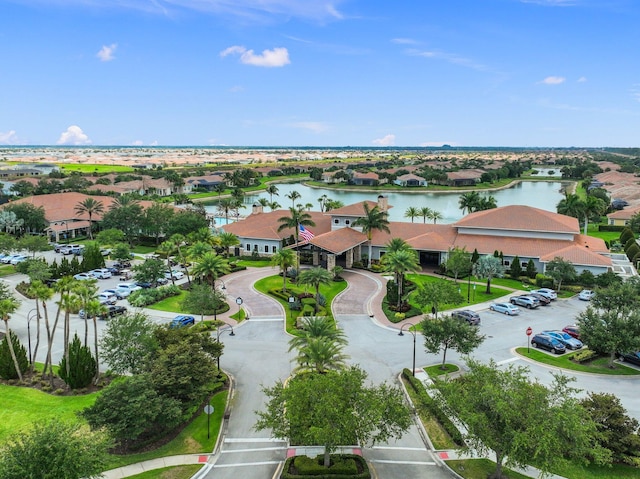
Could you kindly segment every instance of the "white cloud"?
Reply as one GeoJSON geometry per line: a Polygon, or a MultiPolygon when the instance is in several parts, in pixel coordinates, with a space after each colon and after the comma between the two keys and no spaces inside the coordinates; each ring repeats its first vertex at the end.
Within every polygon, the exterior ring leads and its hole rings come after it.
{"type": "Polygon", "coordinates": [[[328,125],[322,122],[298,122],[290,124],[292,127],[309,130],[315,133],[321,133],[329,129],[328,125]]]}
{"type": "Polygon", "coordinates": [[[393,43],[398,44],[410,45],[414,45],[418,44],[418,42],[412,39],[406,38],[394,38],[390,41],[393,43]]]}
{"type": "Polygon", "coordinates": [[[145,143],[141,140],[136,140],[132,142],[132,146],[143,146],[144,144],[145,143]]]}
{"type": "Polygon", "coordinates": [[[115,59],[114,53],[117,48],[117,44],[113,44],[109,45],[104,45],[96,55],[102,62],[106,62],[111,61],[115,59]]]}
{"type": "Polygon", "coordinates": [[[410,49],[406,53],[413,56],[419,56],[432,59],[443,60],[449,63],[480,71],[486,71],[487,67],[468,58],[463,57],[459,55],[440,51],[410,49]]]}
{"type": "Polygon", "coordinates": [[[557,76],[549,76],[540,82],[541,83],[549,85],[555,85],[564,83],[566,80],[566,78],[557,76]]]}
{"type": "Polygon", "coordinates": [[[587,82],[587,78],[583,76],[581,77],[576,81],[580,83],[587,82]]]}
{"type": "Polygon", "coordinates": [[[261,54],[257,54],[252,50],[248,50],[244,47],[235,45],[224,50],[220,53],[221,58],[233,54],[240,55],[240,61],[244,64],[263,67],[281,67],[290,63],[288,51],[286,48],[278,47],[271,50],[264,49],[261,54]]]}
{"type": "Polygon", "coordinates": [[[388,134],[382,138],[376,139],[373,140],[372,143],[377,146],[394,146],[395,144],[395,135],[391,134],[388,134]]]}
{"type": "Polygon", "coordinates": [[[1,132],[0,133],[0,144],[10,145],[14,145],[19,143],[18,137],[17,136],[15,130],[11,130],[5,133],[1,132]]]}
{"type": "Polygon", "coordinates": [[[73,125],[68,127],[66,131],[61,134],[56,144],[61,145],[88,145],[92,143],[88,136],[84,133],[80,127],[75,125],[73,125]]]}

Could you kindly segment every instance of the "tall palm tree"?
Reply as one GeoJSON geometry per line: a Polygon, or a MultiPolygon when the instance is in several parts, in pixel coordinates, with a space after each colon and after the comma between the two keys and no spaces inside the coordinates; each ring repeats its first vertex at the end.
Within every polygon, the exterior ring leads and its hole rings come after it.
{"type": "Polygon", "coordinates": [[[222,231],[217,236],[220,247],[223,249],[223,253],[225,258],[229,258],[229,249],[240,244],[240,239],[234,233],[222,231]]]}
{"type": "Polygon", "coordinates": [[[203,256],[207,253],[214,251],[211,245],[203,242],[196,242],[188,247],[187,252],[187,256],[189,260],[197,261],[203,256]]]}
{"type": "Polygon", "coordinates": [[[193,276],[200,278],[209,284],[215,290],[215,282],[219,277],[229,273],[230,271],[230,267],[226,259],[212,252],[208,252],[201,256],[192,269],[193,276]]]}
{"type": "Polygon", "coordinates": [[[374,230],[384,231],[390,233],[389,226],[388,228],[389,222],[387,219],[387,212],[380,210],[377,205],[370,209],[368,202],[363,203],[364,216],[357,219],[353,224],[355,226],[359,226],[362,228],[362,232],[367,235],[369,245],[368,252],[368,267],[371,268],[372,244],[372,235],[374,230]]]}
{"type": "Polygon", "coordinates": [[[410,249],[410,247],[404,239],[395,237],[397,238],[391,238],[385,246],[386,254],[397,251],[405,249],[410,249]]]}
{"type": "Polygon", "coordinates": [[[300,273],[298,279],[298,283],[314,287],[316,294],[316,301],[314,307],[316,315],[318,311],[318,304],[320,295],[319,290],[321,285],[331,284],[333,277],[331,273],[325,269],[320,267],[314,267],[316,268],[307,269],[300,273]]]}
{"type": "Polygon", "coordinates": [[[184,254],[184,248],[183,248],[186,244],[186,238],[182,234],[176,233],[170,237],[168,241],[174,244],[180,261],[183,266],[188,283],[191,284],[191,280],[187,264],[187,259],[184,254]]]}
{"type": "Polygon", "coordinates": [[[404,280],[404,275],[408,272],[417,272],[421,270],[419,263],[417,254],[413,249],[405,248],[396,251],[388,252],[382,257],[381,262],[385,271],[394,273],[396,280],[398,296],[396,306],[400,306],[402,304],[402,300],[404,280]]]}
{"type": "Polygon", "coordinates": [[[292,207],[295,208],[295,200],[301,198],[301,194],[298,192],[294,190],[284,196],[292,201],[292,207]]]}
{"type": "Polygon", "coordinates": [[[479,202],[481,198],[477,191],[470,191],[472,192],[463,193],[459,198],[459,206],[464,216],[465,212],[472,213],[475,209],[479,202]]]}
{"type": "MultiPolygon", "coordinates": [[[[48,366],[49,372],[50,383],[53,388],[53,381],[54,377],[52,359],[52,350],[55,333],[63,307],[69,303],[68,298],[71,294],[71,290],[75,287],[77,280],[70,276],[65,276],[58,281],[55,285],[55,291],[60,294],[60,299],[57,303],[58,307],[52,329],[48,339],[48,345],[43,374],[46,373],[48,366]],[[66,297],[68,300],[63,301],[66,297]]],[[[64,344],[64,349],[65,357],[68,356],[68,325],[66,322],[68,319],[65,313],[64,344]]],[[[67,359],[67,364],[69,364],[68,357],[67,359]]]]}
{"type": "Polygon", "coordinates": [[[94,378],[94,384],[97,385],[100,377],[99,364],[98,332],[97,325],[97,317],[104,314],[107,312],[107,307],[99,302],[97,299],[91,299],[85,306],[85,318],[90,317],[92,318],[94,333],[94,353],[97,367],[96,368],[96,374],[94,378]]]}
{"type": "Polygon", "coordinates": [[[71,292],[75,289],[75,283],[71,288],[63,293],[61,293],[61,297],[59,303],[59,307],[64,310],[64,327],[63,331],[64,335],[64,355],[66,366],[66,372],[68,378],[71,366],[69,355],[70,331],[70,316],[72,311],[77,311],[80,307],[80,298],[71,292]]]}
{"type": "Polygon", "coordinates": [[[289,249],[285,249],[281,248],[272,256],[271,260],[271,264],[279,267],[282,274],[283,280],[283,284],[282,291],[285,292],[286,290],[286,275],[288,268],[295,265],[295,260],[296,256],[293,250],[289,249]]]}
{"type": "Polygon", "coordinates": [[[419,210],[419,216],[422,216],[423,218],[423,223],[426,223],[426,219],[429,218],[433,211],[431,208],[427,207],[421,207],[419,210]]]}
{"type": "Polygon", "coordinates": [[[98,291],[97,281],[87,281],[77,282],[73,290],[73,291],[80,305],[80,308],[84,310],[84,324],[85,326],[84,343],[85,348],[88,343],[88,323],[89,317],[87,313],[87,306],[95,297],[98,291]]]}
{"type": "Polygon", "coordinates": [[[559,214],[561,214],[574,217],[579,219],[585,216],[586,203],[576,194],[567,193],[563,199],[559,201],[556,207],[559,214]]]}
{"type": "Polygon", "coordinates": [[[433,220],[433,224],[436,224],[437,220],[441,220],[443,219],[443,215],[439,211],[433,210],[431,210],[431,211],[427,217],[428,218],[432,220],[433,220]]]}
{"type": "Polygon", "coordinates": [[[301,349],[305,347],[311,339],[320,338],[325,338],[340,345],[347,345],[347,339],[343,330],[337,328],[334,322],[331,318],[323,316],[312,316],[303,318],[301,334],[292,338],[289,342],[289,353],[294,349],[301,349]]]}
{"type": "MultiPolygon", "coordinates": [[[[300,208],[290,207],[290,216],[281,217],[276,221],[281,224],[278,228],[278,232],[291,227],[294,231],[294,235],[296,248],[299,242],[300,225],[305,226],[315,226],[315,223],[309,213],[304,211],[300,208]]],[[[299,272],[299,254],[296,249],[296,276],[299,272]]]]}
{"type": "Polygon", "coordinates": [[[326,194],[324,194],[317,200],[319,203],[321,208],[321,212],[324,212],[325,210],[325,204],[328,199],[329,199],[326,194]]]}
{"type": "Polygon", "coordinates": [[[75,207],[75,212],[80,215],[84,214],[88,215],[90,224],[89,229],[89,235],[90,239],[93,239],[92,234],[92,219],[94,214],[102,214],[104,211],[104,206],[102,202],[91,197],[89,197],[84,200],[78,203],[75,207]]]}
{"type": "Polygon", "coordinates": [[[0,317],[5,323],[6,338],[12,360],[20,381],[22,381],[22,373],[11,339],[11,331],[9,327],[9,323],[10,315],[16,311],[20,303],[12,296],[0,299],[0,317]]]}
{"type": "Polygon", "coordinates": [[[269,200],[272,204],[273,200],[273,195],[279,196],[278,189],[276,185],[274,184],[269,184],[265,190],[267,194],[269,194],[270,199],[269,200]]]}
{"type": "MultiPolygon", "coordinates": [[[[40,280],[32,280],[29,287],[29,292],[32,297],[34,297],[36,305],[36,316],[37,324],[36,343],[33,351],[32,358],[36,358],[39,347],[41,331],[41,308],[44,313],[45,324],[48,340],[51,334],[48,318],[48,311],[46,301],[52,297],[53,293],[52,289],[47,286],[40,280]]],[[[35,365],[35,361],[32,361],[31,366],[31,371],[33,372],[35,365]]]]}
{"type": "Polygon", "coordinates": [[[404,217],[409,218],[410,218],[412,223],[413,223],[415,218],[421,215],[420,210],[417,209],[419,208],[413,207],[409,207],[405,212],[404,217]]]}
{"type": "Polygon", "coordinates": [[[224,214],[226,224],[230,223],[229,222],[229,214],[237,210],[239,206],[237,202],[234,198],[223,198],[218,201],[217,206],[217,210],[224,214]]]}
{"type": "Polygon", "coordinates": [[[594,216],[600,216],[606,211],[607,207],[604,201],[600,198],[593,196],[588,196],[584,202],[584,235],[587,235],[588,231],[588,227],[589,219],[594,216]]]}
{"type": "Polygon", "coordinates": [[[343,346],[333,341],[323,337],[310,339],[305,346],[299,349],[297,359],[298,365],[293,372],[301,372],[308,371],[323,374],[331,370],[338,370],[345,367],[348,356],[343,353],[343,346]]]}

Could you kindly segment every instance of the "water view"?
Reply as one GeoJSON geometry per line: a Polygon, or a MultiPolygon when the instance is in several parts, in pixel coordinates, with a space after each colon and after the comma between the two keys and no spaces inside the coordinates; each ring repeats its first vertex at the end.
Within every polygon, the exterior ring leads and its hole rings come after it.
{"type": "MultiPolygon", "coordinates": [[[[394,221],[409,221],[404,215],[406,209],[412,206],[418,208],[426,206],[440,212],[443,216],[443,220],[439,223],[451,223],[460,219],[463,215],[458,205],[461,192],[443,193],[435,193],[371,192],[317,188],[312,188],[299,183],[291,184],[277,184],[278,190],[278,196],[274,195],[273,200],[279,203],[283,209],[293,205],[286,195],[296,190],[302,196],[294,203],[305,205],[309,203],[313,205],[312,210],[320,210],[318,199],[324,195],[331,199],[340,201],[345,205],[367,200],[375,201],[379,193],[389,197],[389,203],[392,207],[389,212],[389,220],[394,221]]],[[[568,183],[557,181],[546,182],[524,181],[510,188],[501,190],[480,192],[482,196],[495,196],[498,206],[505,206],[515,204],[532,206],[556,213],[556,205],[563,197],[563,189],[568,183]]],[[[260,193],[246,196],[244,201],[246,208],[239,213],[244,216],[251,212],[251,205],[261,198],[271,199],[265,191],[260,193]]],[[[208,212],[215,215],[216,211],[215,202],[204,206],[208,212]]],[[[414,221],[423,221],[420,217],[414,221]]]]}

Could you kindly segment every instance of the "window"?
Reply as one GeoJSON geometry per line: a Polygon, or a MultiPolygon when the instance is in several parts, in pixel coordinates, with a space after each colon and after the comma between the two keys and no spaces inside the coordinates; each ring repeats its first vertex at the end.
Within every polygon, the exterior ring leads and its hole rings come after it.
{"type": "Polygon", "coordinates": [[[348,225],[350,224],[350,220],[345,220],[345,224],[348,225]]]}
{"type": "Polygon", "coordinates": [[[339,224],[339,219],[334,219],[334,224],[339,224]]]}
{"type": "Polygon", "coordinates": [[[522,262],[521,265],[523,268],[527,268],[528,264],[528,262],[522,262]]]}
{"type": "Polygon", "coordinates": [[[503,261],[504,266],[510,266],[510,261],[505,260],[504,263],[503,261]]]}
{"type": "Polygon", "coordinates": [[[257,252],[258,250],[258,246],[257,244],[255,245],[254,246],[253,250],[257,252]]]}
{"type": "Polygon", "coordinates": [[[251,247],[252,246],[248,243],[247,242],[245,249],[246,251],[250,251],[251,247]]]}
{"type": "Polygon", "coordinates": [[[266,245],[264,247],[264,252],[267,253],[269,252],[269,247],[270,246],[266,245]]]}
{"type": "Polygon", "coordinates": [[[274,244],[274,246],[272,246],[272,253],[277,253],[277,248],[274,244]]]}

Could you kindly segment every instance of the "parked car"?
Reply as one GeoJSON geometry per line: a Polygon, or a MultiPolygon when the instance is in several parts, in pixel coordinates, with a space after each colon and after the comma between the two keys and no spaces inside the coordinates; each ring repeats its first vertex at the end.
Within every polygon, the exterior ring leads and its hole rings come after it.
{"type": "Polygon", "coordinates": [[[583,289],[578,295],[578,299],[585,301],[590,301],[593,297],[595,294],[595,292],[591,290],[583,289]]]}
{"type": "MultiPolygon", "coordinates": [[[[122,315],[127,313],[127,308],[123,306],[117,305],[113,305],[108,307],[107,316],[110,317],[114,317],[118,315],[122,315]]],[[[100,319],[106,319],[106,317],[101,316],[100,319]]]]}
{"type": "Polygon", "coordinates": [[[167,279],[180,279],[184,277],[184,273],[180,271],[174,270],[170,270],[172,271],[165,271],[164,276],[167,279]]]}
{"type": "Polygon", "coordinates": [[[170,324],[170,328],[179,328],[188,326],[196,324],[195,323],[195,319],[193,316],[183,315],[179,315],[174,318],[170,324]]]}
{"type": "Polygon", "coordinates": [[[543,331],[543,334],[546,334],[556,339],[562,343],[567,349],[576,350],[581,349],[584,345],[580,340],[573,337],[567,333],[562,331],[550,330],[552,331],[546,330],[548,331],[543,331]]]}
{"type": "Polygon", "coordinates": [[[54,243],[51,245],[56,253],[59,253],[62,247],[65,246],[65,245],[57,243],[54,243]]]}
{"type": "Polygon", "coordinates": [[[545,306],[550,304],[551,303],[551,299],[547,296],[538,293],[532,292],[527,295],[537,298],[542,306],[545,306]]]}
{"type": "Polygon", "coordinates": [[[556,300],[557,298],[557,294],[553,289],[547,288],[541,288],[530,292],[535,293],[541,294],[547,297],[551,300],[556,300]]]}
{"type": "Polygon", "coordinates": [[[97,279],[106,279],[111,278],[112,275],[110,271],[106,268],[99,268],[101,269],[96,269],[89,272],[91,274],[97,279]]]}
{"type": "Polygon", "coordinates": [[[74,248],[78,248],[81,246],[79,245],[72,245],[66,244],[68,245],[61,246],[59,250],[59,252],[63,254],[64,255],[68,255],[73,253],[74,248]]]}
{"type": "Polygon", "coordinates": [[[28,256],[24,255],[16,255],[10,260],[10,264],[15,265],[16,265],[21,262],[26,261],[28,258],[28,256]]]}
{"type": "Polygon", "coordinates": [[[96,279],[92,274],[88,273],[79,273],[73,276],[73,278],[77,280],[94,280],[96,279]]]}
{"type": "Polygon", "coordinates": [[[106,256],[110,255],[112,251],[111,249],[107,249],[103,248],[104,249],[100,249],[100,252],[102,256],[106,256]]]}
{"type": "Polygon", "coordinates": [[[540,348],[545,349],[556,354],[562,354],[566,352],[566,348],[561,342],[554,338],[546,334],[535,334],[531,340],[531,344],[536,348],[540,348]]]}
{"type": "Polygon", "coordinates": [[[117,295],[113,293],[104,291],[99,294],[98,293],[97,299],[103,304],[107,304],[111,305],[115,304],[118,299],[117,295]]]}
{"type": "Polygon", "coordinates": [[[0,260],[3,264],[10,264],[13,259],[23,255],[17,254],[9,254],[11,255],[7,255],[1,259],[0,260]]]}
{"type": "Polygon", "coordinates": [[[576,325],[568,325],[563,328],[562,331],[577,339],[580,339],[580,334],[579,327],[576,325]]]}
{"type": "Polygon", "coordinates": [[[71,249],[71,253],[75,255],[82,255],[84,252],[84,245],[74,245],[71,249]]]}
{"type": "Polygon", "coordinates": [[[117,289],[121,291],[127,292],[127,290],[129,294],[134,291],[142,289],[141,287],[133,283],[120,283],[117,285],[117,289]]]}
{"type": "Polygon", "coordinates": [[[471,325],[479,325],[481,321],[480,316],[477,312],[469,310],[460,310],[452,312],[451,317],[454,318],[463,320],[467,321],[471,325]]]}
{"type": "Polygon", "coordinates": [[[102,293],[111,294],[115,295],[118,300],[126,298],[130,293],[129,292],[125,292],[121,290],[115,289],[107,289],[103,291],[102,292],[102,293]]]}
{"type": "Polygon", "coordinates": [[[494,311],[508,315],[517,315],[520,313],[520,309],[516,306],[510,303],[491,303],[490,310],[494,311]]]}
{"type": "Polygon", "coordinates": [[[617,354],[618,358],[621,362],[627,362],[640,366],[640,351],[636,352],[630,353],[619,353],[617,354]]]}
{"type": "Polygon", "coordinates": [[[510,298],[510,303],[514,305],[524,306],[528,309],[534,309],[540,307],[540,301],[536,298],[532,296],[526,295],[522,295],[520,296],[514,296],[510,298]]]}
{"type": "Polygon", "coordinates": [[[121,261],[119,262],[115,262],[112,266],[112,267],[117,269],[118,270],[126,269],[131,267],[131,262],[129,261],[121,261]]]}

